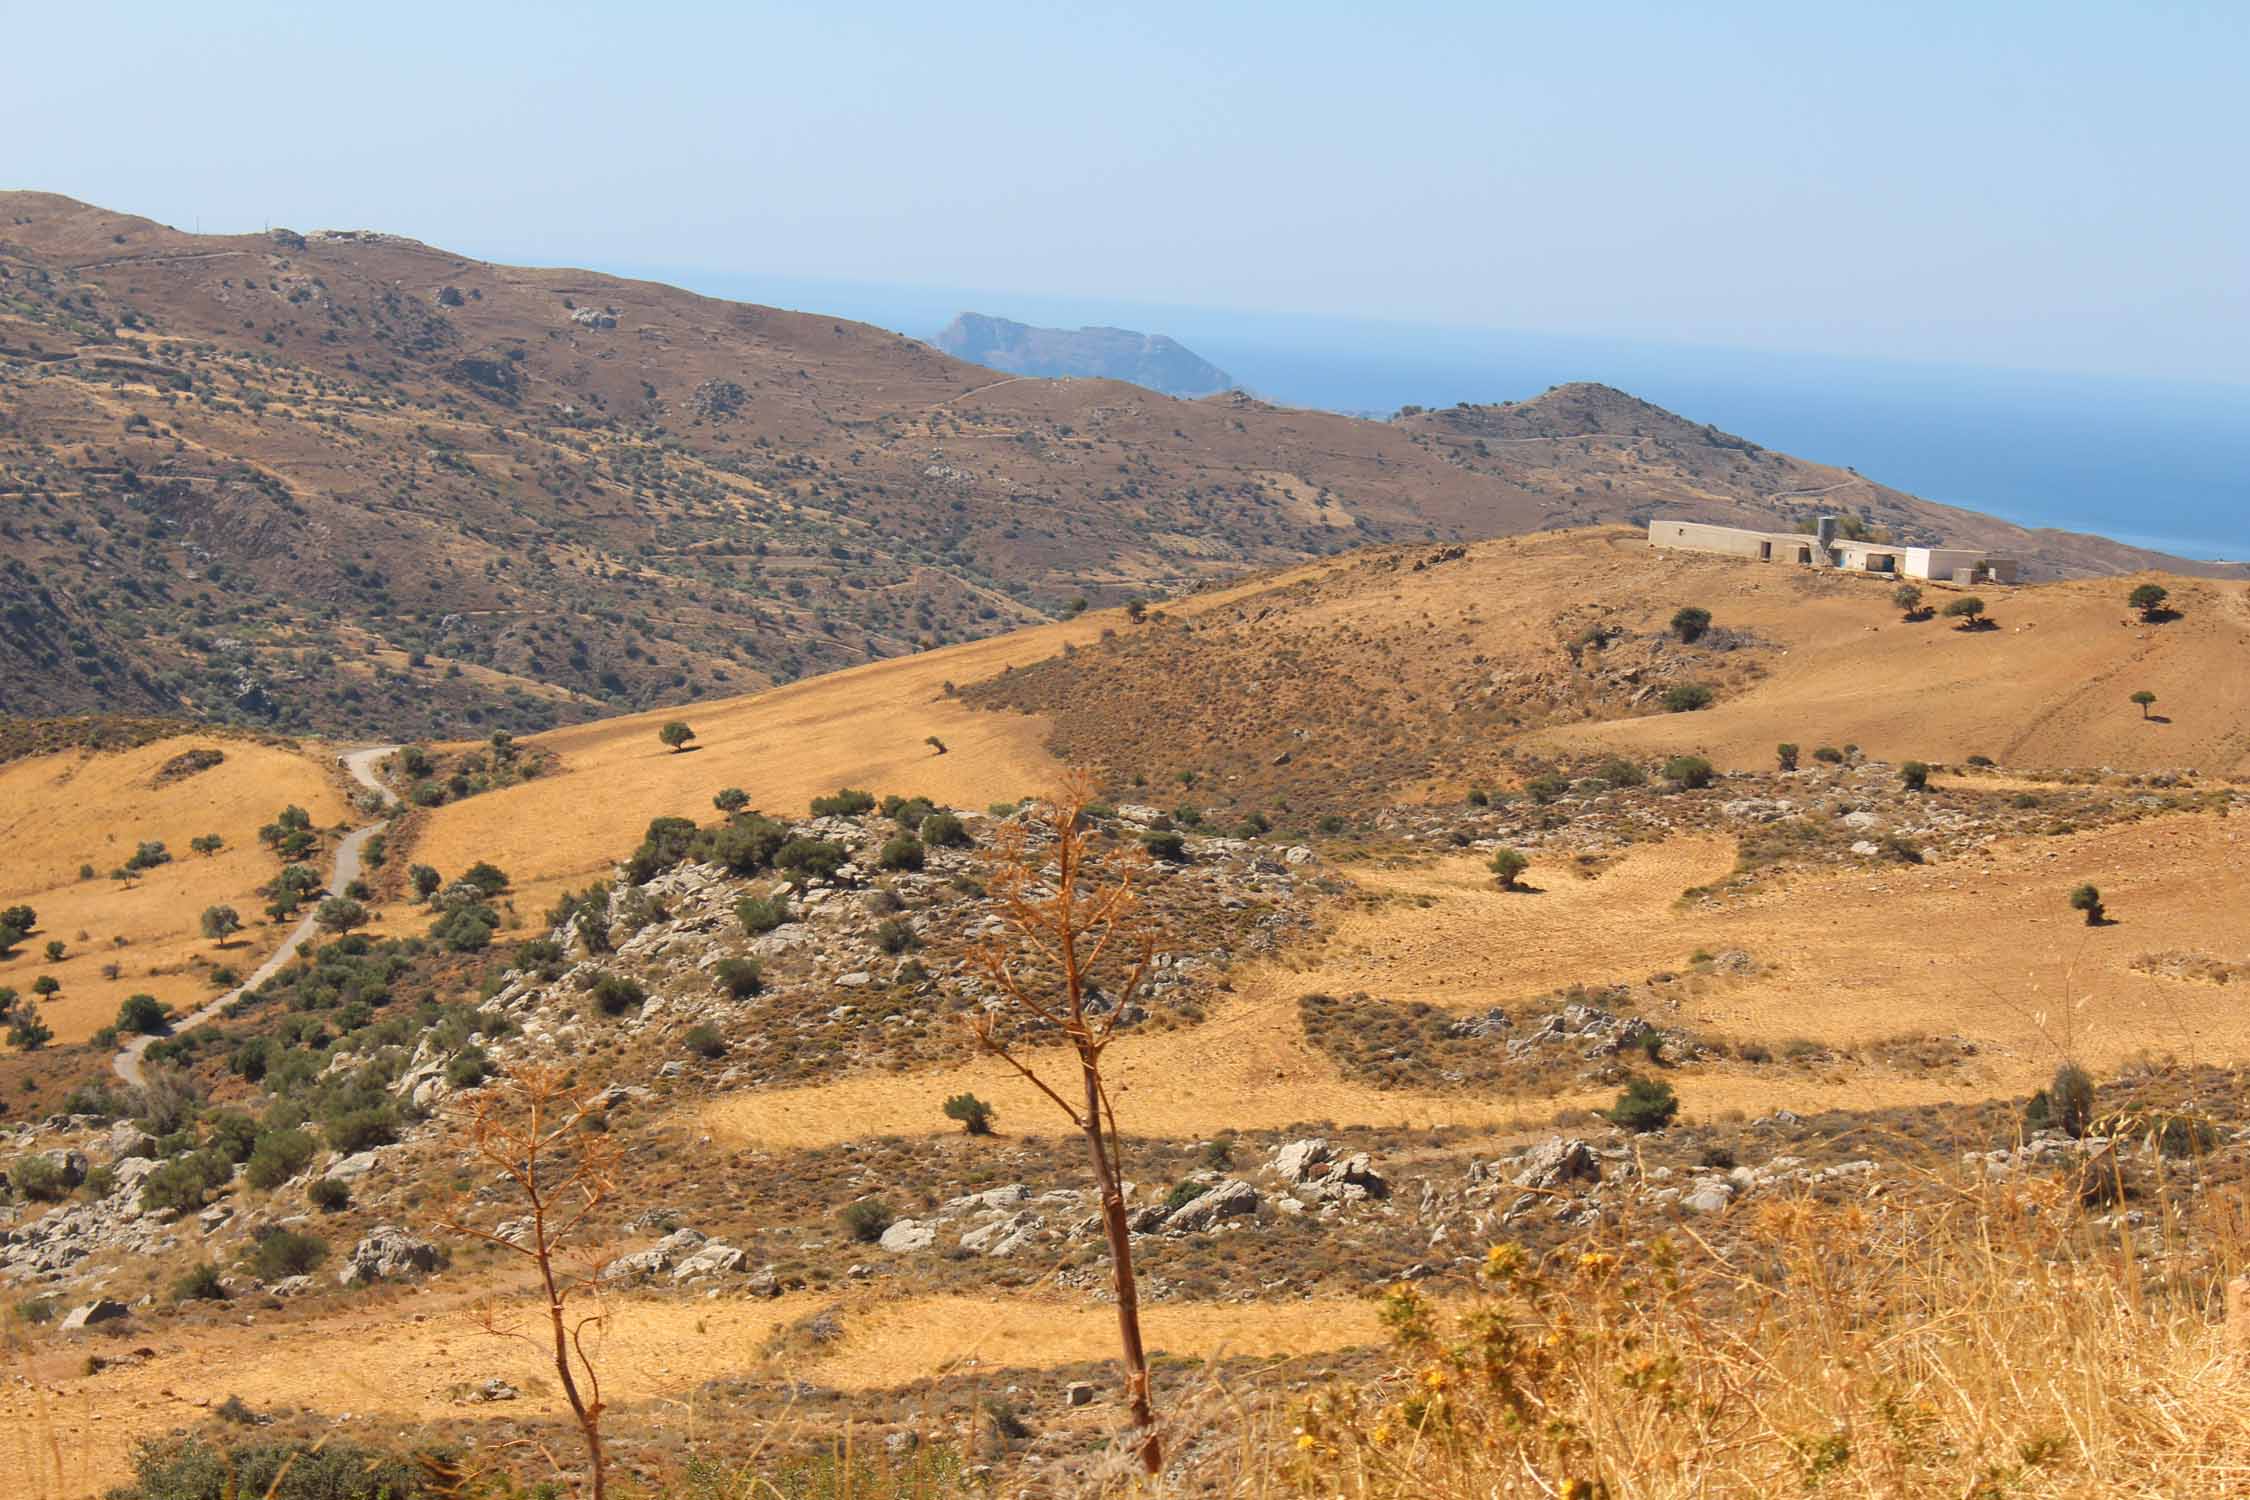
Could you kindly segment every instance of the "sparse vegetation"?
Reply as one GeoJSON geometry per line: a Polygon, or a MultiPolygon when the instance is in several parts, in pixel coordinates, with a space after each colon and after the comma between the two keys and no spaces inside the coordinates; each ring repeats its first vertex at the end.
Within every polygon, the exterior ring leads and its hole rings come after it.
{"type": "Polygon", "coordinates": [[[943,1107],[945,1116],[962,1124],[964,1131],[971,1135],[991,1135],[996,1112],[990,1105],[971,1093],[964,1092],[945,1099],[943,1107]]]}

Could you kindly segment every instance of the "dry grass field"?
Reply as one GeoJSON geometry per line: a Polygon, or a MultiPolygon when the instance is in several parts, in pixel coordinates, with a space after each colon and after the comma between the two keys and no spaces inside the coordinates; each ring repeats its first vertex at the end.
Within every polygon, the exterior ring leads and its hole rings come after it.
{"type": "MultiPolygon", "coordinates": [[[[89,1378],[64,1350],[20,1367],[0,1395],[0,1468],[31,1484],[7,1493],[39,1499],[94,1494],[127,1476],[127,1442],[133,1430],[195,1422],[229,1394],[259,1409],[298,1405],[410,1426],[474,1413],[458,1400],[464,1388],[497,1376],[523,1391],[523,1400],[493,1413],[511,1419],[566,1411],[551,1368],[530,1343],[484,1331],[473,1291],[455,1287],[442,1295],[398,1300],[305,1323],[205,1327],[164,1341],[139,1362],[89,1378]],[[333,1358],[339,1344],[353,1349],[348,1363],[333,1358]]],[[[1055,1298],[868,1295],[839,1299],[806,1294],[772,1300],[703,1302],[624,1294],[606,1299],[607,1324],[591,1338],[611,1404],[659,1403],[658,1423],[694,1429],[698,1386],[763,1370],[852,1392],[894,1388],[974,1366],[1042,1369],[1104,1358],[1115,1349],[1115,1314],[1100,1304],[1055,1298]],[[767,1340],[800,1320],[831,1307],[840,1315],[843,1337],[812,1352],[768,1354],[767,1340]]],[[[1147,1310],[1150,1349],[1192,1359],[1229,1355],[1287,1356],[1369,1342],[1379,1336],[1375,1310],[1369,1303],[1300,1301],[1276,1304],[1160,1305],[1147,1310]]],[[[509,1289],[530,1315],[527,1287],[509,1289]]]]}
{"type": "Polygon", "coordinates": [[[185,1010],[213,993],[188,964],[205,955],[247,974],[283,930],[265,920],[257,887],[273,878],[278,862],[256,835],[287,804],[303,806],[321,828],[351,816],[336,775],[317,751],[296,752],[244,740],[189,735],[117,752],[76,751],[20,759],[0,766],[0,844],[9,854],[0,882],[0,905],[30,904],[38,915],[41,930],[0,966],[0,982],[27,994],[36,975],[52,973],[63,988],[39,1010],[60,1043],[80,1041],[115,1019],[119,1001],[132,993],[148,993],[185,1010]],[[232,905],[247,928],[220,951],[197,928],[201,911],[213,904],[232,905]],[[108,878],[143,841],[162,841],[173,858],[125,883],[108,878]],[[154,780],[167,761],[198,748],[224,754],[221,764],[160,786],[154,780]],[[226,842],[215,856],[194,853],[189,841],[214,832],[226,842]],[[57,938],[67,945],[61,962],[48,962],[43,945],[57,938]],[[101,973],[112,962],[121,970],[114,981],[101,973]],[[95,878],[80,879],[82,865],[94,866],[95,878]]]}
{"type": "MultiPolygon", "coordinates": [[[[2149,950],[2235,955],[2243,945],[2240,887],[2209,872],[2245,867],[2245,832],[2230,820],[2189,816],[1997,847],[1974,865],[1899,866],[1788,878],[1714,903],[1682,903],[1682,890],[1723,876],[1733,861],[1726,841],[1698,838],[1637,848],[1596,879],[1532,869],[1536,894],[1500,892],[1477,856],[1353,876],[1358,885],[1392,899],[1344,917],[1322,949],[1240,973],[1234,996],[1202,1027],[1121,1042],[1111,1056],[1121,1121],[1129,1131],[1183,1137],[1320,1122],[1361,1126],[1476,1126],[1516,1132],[1564,1107],[1608,1102],[1609,1093],[1507,1096],[1380,1089],[1349,1080],[1304,1037],[1294,1002],[1307,992],[1351,993],[1460,1009],[1506,1008],[1568,986],[1638,981],[1655,971],[1684,969],[1694,951],[1746,950],[1761,972],[1702,989],[1674,1019],[1705,1036],[1777,1046],[1801,1038],[1837,1048],[1920,1034],[1963,1038],[1977,1046],[1968,1075],[1870,1076],[1850,1066],[1784,1072],[1738,1062],[1700,1066],[1673,1079],[1687,1115],[1888,1106],[2029,1093],[2068,1055],[2100,1070],[2146,1053],[2221,1064],[2250,1054],[2250,1018],[2228,988],[2159,977],[2132,967],[2149,950]],[[2064,902],[2069,887],[2098,876],[2115,924],[2092,930],[2064,902]]],[[[1048,1116],[1036,1094],[1001,1063],[977,1058],[938,1073],[852,1076],[821,1087],[739,1093],[708,1106],[708,1124],[724,1138],[804,1148],[875,1134],[925,1134],[948,1128],[936,1104],[966,1088],[1038,1131],[1048,1116]]]]}

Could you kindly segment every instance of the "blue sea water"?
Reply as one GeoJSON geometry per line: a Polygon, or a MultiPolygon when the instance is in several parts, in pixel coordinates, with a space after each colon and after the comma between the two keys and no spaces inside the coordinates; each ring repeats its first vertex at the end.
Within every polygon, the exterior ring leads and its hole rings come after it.
{"type": "Polygon", "coordinates": [[[2020,524],[2089,532],[2200,559],[2250,560],[2250,387],[2012,371],[1996,349],[1992,367],[1897,362],[1476,329],[956,289],[892,286],[727,272],[609,268],[673,282],[708,294],[846,316],[928,339],[957,312],[973,310],[1055,327],[1103,323],[1169,335],[1226,370],[1244,387],[1273,402],[1385,416],[1402,406],[1527,399],[1552,385],[1583,379],[1613,385],[1675,412],[1802,458],[1851,467],[1870,478],[1926,498],[2002,516],[2020,524]]]}

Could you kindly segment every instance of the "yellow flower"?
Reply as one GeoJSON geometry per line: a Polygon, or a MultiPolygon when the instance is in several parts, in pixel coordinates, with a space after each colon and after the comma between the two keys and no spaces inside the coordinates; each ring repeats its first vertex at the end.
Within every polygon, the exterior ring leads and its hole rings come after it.
{"type": "Polygon", "coordinates": [[[1615,1255],[1604,1252],[1590,1252],[1583,1253],[1578,1257],[1577,1266],[1581,1273],[1593,1277],[1602,1276],[1617,1266],[1618,1260],[1615,1255]]]}
{"type": "Polygon", "coordinates": [[[1448,1373],[1442,1367],[1431,1366],[1422,1373],[1421,1382],[1430,1391],[1442,1391],[1448,1383],[1448,1373]]]}
{"type": "Polygon", "coordinates": [[[1377,1424],[1372,1431],[1371,1436],[1373,1443],[1379,1446],[1386,1445],[1390,1442],[1393,1434],[1390,1424],[1386,1421],[1377,1424]]]}
{"type": "Polygon", "coordinates": [[[1300,1433],[1296,1440],[1296,1447],[1301,1451],[1311,1451],[1318,1446],[1317,1439],[1308,1433],[1300,1433]]]}

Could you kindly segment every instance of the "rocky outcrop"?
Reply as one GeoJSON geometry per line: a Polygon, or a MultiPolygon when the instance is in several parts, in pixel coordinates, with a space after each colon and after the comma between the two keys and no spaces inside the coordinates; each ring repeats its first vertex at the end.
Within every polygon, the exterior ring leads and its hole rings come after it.
{"type": "Polygon", "coordinates": [[[339,1282],[346,1286],[362,1286],[381,1281],[402,1279],[435,1271],[443,1262],[442,1254],[434,1244],[415,1238],[396,1226],[384,1225],[376,1228],[357,1243],[339,1274],[339,1282]]]}
{"type": "Polygon", "coordinates": [[[1168,1216],[1164,1224],[1165,1232],[1179,1234],[1207,1231],[1227,1219],[1255,1213],[1259,1202],[1258,1194],[1250,1184],[1237,1179],[1228,1179],[1179,1207],[1168,1216]]]}

